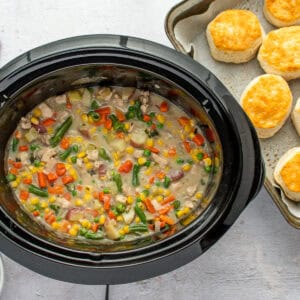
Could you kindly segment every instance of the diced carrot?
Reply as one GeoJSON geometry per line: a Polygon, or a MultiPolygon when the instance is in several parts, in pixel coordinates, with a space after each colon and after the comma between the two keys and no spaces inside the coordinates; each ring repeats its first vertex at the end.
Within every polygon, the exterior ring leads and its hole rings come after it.
{"type": "Polygon", "coordinates": [[[64,187],[61,185],[54,185],[53,187],[49,186],[51,187],[48,187],[48,192],[51,194],[62,195],[64,191],[64,187]]]}
{"type": "Polygon", "coordinates": [[[98,199],[99,195],[99,193],[95,191],[94,190],[92,194],[95,199],[98,199]]]}
{"type": "Polygon", "coordinates": [[[192,138],[194,139],[192,139],[194,143],[198,146],[199,146],[203,145],[205,141],[203,136],[199,134],[197,134],[192,138]]]}
{"type": "Polygon", "coordinates": [[[143,121],[147,122],[150,121],[151,121],[151,119],[150,115],[146,114],[143,116],[143,121]]]}
{"type": "Polygon", "coordinates": [[[51,172],[52,173],[48,173],[47,176],[49,182],[54,182],[58,177],[59,176],[55,173],[51,172]]]}
{"type": "Polygon", "coordinates": [[[18,175],[18,169],[14,168],[10,168],[9,171],[11,174],[18,175]]]}
{"type": "Polygon", "coordinates": [[[111,119],[107,119],[104,124],[104,127],[109,130],[112,128],[112,120],[111,119]]]}
{"type": "Polygon", "coordinates": [[[148,228],[151,230],[154,230],[154,224],[148,224],[148,228]]]}
{"type": "Polygon", "coordinates": [[[151,130],[155,130],[156,128],[156,124],[153,123],[150,127],[151,130]]]}
{"type": "Polygon", "coordinates": [[[22,168],[22,163],[20,162],[13,162],[13,166],[18,169],[22,168]]]}
{"type": "Polygon", "coordinates": [[[24,190],[22,190],[20,191],[20,195],[19,195],[21,200],[27,201],[25,200],[27,200],[29,196],[29,192],[24,190]]]}
{"type": "Polygon", "coordinates": [[[152,184],[154,183],[155,177],[153,176],[149,179],[149,183],[152,184]]]}
{"type": "Polygon", "coordinates": [[[31,184],[32,182],[32,178],[30,177],[26,178],[24,178],[22,182],[25,184],[31,184]]]}
{"type": "Polygon", "coordinates": [[[210,157],[209,156],[206,152],[203,157],[203,159],[210,157]]]}
{"type": "Polygon", "coordinates": [[[8,159],[8,163],[12,165],[14,162],[12,159],[8,159]]]}
{"type": "Polygon", "coordinates": [[[176,148],[174,147],[170,147],[168,151],[168,155],[171,156],[175,156],[177,152],[176,153],[176,148]]]}
{"type": "Polygon", "coordinates": [[[178,119],[179,124],[183,127],[188,124],[190,123],[190,119],[186,117],[183,116],[179,118],[178,119]]]}
{"type": "Polygon", "coordinates": [[[56,166],[56,174],[59,176],[63,176],[66,172],[66,168],[64,163],[57,163],[56,166]]]}
{"type": "Polygon", "coordinates": [[[147,210],[151,213],[155,213],[155,209],[150,199],[146,198],[148,199],[145,199],[144,203],[145,203],[147,210]]]}
{"type": "Polygon", "coordinates": [[[161,215],[160,218],[160,219],[169,225],[174,225],[175,223],[175,221],[171,218],[165,215],[161,215]]]}
{"type": "Polygon", "coordinates": [[[32,215],[36,217],[40,215],[39,211],[35,211],[31,214],[34,214],[32,215]]]}
{"type": "Polygon", "coordinates": [[[166,223],[163,221],[161,221],[160,224],[160,228],[161,228],[165,227],[166,223]]]}
{"type": "Polygon", "coordinates": [[[47,187],[47,182],[46,175],[42,172],[37,172],[38,178],[39,187],[42,188],[43,188],[47,187]]]}
{"type": "Polygon", "coordinates": [[[66,137],[63,137],[60,143],[60,147],[66,150],[67,149],[70,147],[70,138],[66,137]]]}
{"type": "Polygon", "coordinates": [[[124,113],[120,110],[116,109],[116,115],[118,119],[118,120],[122,122],[123,120],[124,122],[126,118],[125,117],[124,113]]]}
{"type": "Polygon", "coordinates": [[[20,131],[16,131],[15,134],[15,136],[17,139],[21,139],[22,135],[20,131]]]}
{"type": "Polygon", "coordinates": [[[82,191],[83,187],[82,185],[77,185],[76,188],[78,191],[82,191]]]}
{"type": "Polygon", "coordinates": [[[191,150],[191,148],[190,143],[187,141],[183,141],[183,146],[184,144],[185,149],[189,154],[191,150]]]}
{"type": "Polygon", "coordinates": [[[110,210],[108,213],[109,218],[112,219],[116,219],[116,216],[113,211],[110,210]]]}
{"type": "Polygon", "coordinates": [[[44,215],[44,217],[45,221],[49,224],[51,224],[56,221],[56,218],[54,214],[52,213],[54,212],[50,212],[44,215]]]}
{"type": "Polygon", "coordinates": [[[119,167],[118,171],[122,173],[126,173],[130,172],[133,166],[133,164],[131,160],[127,160],[119,167]]]}
{"type": "Polygon", "coordinates": [[[71,194],[68,192],[67,192],[63,194],[63,198],[64,198],[69,201],[71,200],[71,194]]]}
{"type": "Polygon", "coordinates": [[[54,124],[56,121],[54,118],[48,118],[44,120],[43,119],[42,124],[43,126],[48,127],[54,124]]]}
{"type": "Polygon", "coordinates": [[[105,195],[103,191],[101,191],[100,193],[99,191],[99,196],[98,197],[99,201],[103,202],[104,200],[104,195],[105,195]]]}
{"type": "Polygon", "coordinates": [[[64,183],[65,185],[74,181],[74,178],[72,177],[73,176],[67,175],[63,177],[62,178],[63,185],[64,183]]]}
{"type": "Polygon", "coordinates": [[[169,205],[167,206],[166,206],[158,211],[160,215],[167,214],[172,208],[173,207],[169,205]]]}
{"type": "Polygon", "coordinates": [[[60,231],[67,233],[65,232],[69,232],[68,231],[71,226],[70,222],[66,220],[64,220],[61,222],[60,231]]]}
{"type": "Polygon", "coordinates": [[[71,109],[72,107],[72,105],[69,99],[70,98],[67,98],[66,103],[66,107],[67,109],[71,109]]]}
{"type": "Polygon", "coordinates": [[[169,108],[168,107],[168,103],[165,101],[163,101],[160,105],[160,111],[163,112],[167,112],[169,108]]]}
{"type": "Polygon", "coordinates": [[[166,175],[163,171],[158,171],[160,172],[156,173],[156,177],[162,180],[163,179],[164,179],[166,175]]]}
{"type": "Polygon", "coordinates": [[[23,152],[28,151],[28,146],[26,145],[21,145],[23,146],[19,146],[19,151],[23,152]]]}
{"type": "Polygon", "coordinates": [[[154,147],[152,147],[146,146],[145,148],[151,151],[151,152],[156,154],[160,152],[160,150],[154,147]]]}
{"type": "Polygon", "coordinates": [[[111,113],[111,108],[109,107],[102,107],[95,110],[95,111],[101,115],[107,115],[111,113]]]}
{"type": "Polygon", "coordinates": [[[175,196],[173,195],[171,195],[167,197],[164,199],[165,200],[161,202],[161,205],[164,205],[175,200],[175,196]]]}
{"type": "Polygon", "coordinates": [[[119,139],[123,139],[125,136],[126,135],[122,132],[117,132],[116,134],[119,139]]]}
{"type": "Polygon", "coordinates": [[[91,229],[94,233],[95,232],[98,230],[99,224],[93,223],[91,227],[91,229]]]}
{"type": "Polygon", "coordinates": [[[106,211],[109,211],[110,209],[111,204],[110,202],[111,198],[110,195],[106,194],[104,194],[103,199],[104,204],[103,206],[106,211]]]}

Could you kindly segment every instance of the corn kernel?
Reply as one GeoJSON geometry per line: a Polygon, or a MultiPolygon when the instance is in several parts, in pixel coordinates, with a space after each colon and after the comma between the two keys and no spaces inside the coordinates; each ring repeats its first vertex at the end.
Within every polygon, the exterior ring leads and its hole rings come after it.
{"type": "Polygon", "coordinates": [[[78,232],[78,230],[74,228],[72,228],[69,230],[69,234],[73,236],[77,236],[78,232]]]}
{"type": "Polygon", "coordinates": [[[165,123],[168,128],[172,128],[172,126],[173,126],[171,121],[166,121],[166,123],[165,123]]]}
{"type": "Polygon", "coordinates": [[[163,146],[164,144],[163,140],[162,139],[158,139],[157,142],[158,145],[163,146]]]}
{"type": "Polygon", "coordinates": [[[112,155],[114,160],[119,160],[120,158],[120,153],[118,152],[113,152],[113,154],[112,155]]]}
{"type": "Polygon", "coordinates": [[[19,183],[15,180],[14,182],[13,180],[10,184],[12,188],[17,188],[18,184],[19,183]]]}
{"type": "Polygon", "coordinates": [[[30,121],[31,121],[32,124],[37,125],[39,124],[39,120],[35,117],[31,117],[30,121]]]}
{"type": "Polygon", "coordinates": [[[129,154],[133,154],[134,150],[134,148],[130,146],[126,148],[126,152],[129,154]]]}
{"type": "Polygon", "coordinates": [[[144,172],[144,174],[148,176],[152,174],[153,170],[153,169],[154,168],[151,167],[147,168],[144,172]]]}
{"type": "Polygon", "coordinates": [[[77,110],[76,108],[76,113],[79,114],[83,111],[79,108],[77,110]]]}
{"type": "Polygon", "coordinates": [[[85,164],[86,171],[87,170],[91,170],[93,167],[93,163],[89,162],[85,164]]]}
{"type": "Polygon", "coordinates": [[[146,145],[149,147],[153,147],[154,145],[154,140],[152,138],[148,138],[146,141],[146,145]]]}
{"type": "Polygon", "coordinates": [[[201,199],[202,198],[202,194],[199,192],[198,191],[195,195],[197,199],[201,199]]]}
{"type": "Polygon", "coordinates": [[[165,122],[165,117],[163,115],[159,114],[156,116],[156,117],[158,121],[158,122],[163,123],[165,122]]]}
{"type": "Polygon", "coordinates": [[[45,212],[46,214],[50,212],[50,210],[51,209],[47,208],[44,210],[44,214],[45,212]]]}
{"type": "Polygon", "coordinates": [[[192,222],[196,217],[195,215],[191,215],[189,216],[185,219],[182,221],[182,223],[185,227],[186,226],[192,222]]]}
{"type": "Polygon", "coordinates": [[[79,179],[78,178],[78,175],[76,170],[72,167],[72,168],[69,169],[69,173],[74,179],[75,180],[79,179]]]}
{"type": "Polygon", "coordinates": [[[192,139],[196,136],[195,135],[192,131],[189,135],[189,138],[192,139]]]}
{"type": "Polygon", "coordinates": [[[123,229],[125,234],[129,233],[130,230],[128,225],[124,226],[123,229]]]}
{"type": "Polygon", "coordinates": [[[145,210],[145,206],[142,202],[138,202],[137,204],[140,209],[145,210]]]}
{"type": "Polygon", "coordinates": [[[135,218],[135,223],[140,223],[140,218],[138,217],[135,218]]]}
{"type": "Polygon", "coordinates": [[[190,208],[186,207],[184,209],[183,208],[184,214],[188,214],[190,212],[190,208]]]}
{"type": "Polygon", "coordinates": [[[99,224],[102,225],[104,224],[106,219],[105,215],[101,215],[99,220],[99,224]]]}
{"type": "Polygon", "coordinates": [[[121,162],[119,161],[121,160],[118,160],[114,161],[114,166],[117,167],[119,166],[121,162]]]}
{"type": "Polygon", "coordinates": [[[168,151],[167,150],[163,150],[163,156],[165,157],[169,157],[168,151]]]}
{"type": "Polygon", "coordinates": [[[122,222],[123,220],[123,219],[122,215],[118,215],[120,216],[117,216],[117,220],[118,222],[122,222]]]}
{"type": "Polygon", "coordinates": [[[40,198],[35,197],[30,199],[30,204],[32,205],[36,205],[40,202],[39,199],[40,198]]]}
{"type": "Polygon", "coordinates": [[[48,206],[47,202],[43,201],[41,204],[41,208],[47,208],[48,206]]]}
{"type": "Polygon", "coordinates": [[[88,163],[89,161],[88,157],[84,157],[83,160],[84,163],[88,163]]]}
{"type": "Polygon", "coordinates": [[[140,193],[140,195],[139,196],[142,201],[143,201],[147,198],[146,197],[144,193],[140,193]]]}
{"type": "Polygon", "coordinates": [[[163,196],[167,196],[166,197],[171,195],[171,191],[167,189],[168,190],[165,190],[163,194],[165,195],[163,196]]]}
{"type": "Polygon", "coordinates": [[[121,229],[120,231],[119,229],[119,234],[122,235],[126,234],[125,233],[123,229],[121,229]]]}
{"type": "Polygon", "coordinates": [[[85,195],[83,197],[84,201],[88,201],[92,200],[93,197],[92,196],[90,193],[85,193],[85,195]]]}
{"type": "Polygon", "coordinates": [[[146,162],[147,161],[145,157],[139,157],[138,160],[138,164],[140,165],[144,165],[146,162]]]}
{"type": "Polygon", "coordinates": [[[96,131],[97,128],[95,127],[93,127],[90,129],[89,130],[90,135],[93,135],[96,131]]]}
{"type": "Polygon", "coordinates": [[[107,129],[103,127],[102,130],[102,132],[105,136],[108,132],[108,129],[107,129]]]}
{"type": "Polygon", "coordinates": [[[130,123],[126,122],[124,125],[125,129],[128,130],[130,129],[130,123]]]}
{"type": "Polygon", "coordinates": [[[83,201],[81,199],[77,199],[75,202],[75,205],[78,206],[82,206],[83,205],[83,201]]]}
{"type": "Polygon", "coordinates": [[[158,192],[161,196],[164,192],[164,189],[161,187],[158,188],[158,192]]]}
{"type": "Polygon", "coordinates": [[[149,184],[145,184],[144,187],[146,189],[150,189],[151,187],[151,185],[149,184]]]}
{"type": "Polygon", "coordinates": [[[132,196],[128,196],[127,198],[127,202],[128,204],[132,204],[133,202],[133,197],[132,196]]]}
{"type": "Polygon", "coordinates": [[[89,124],[93,124],[94,121],[92,117],[90,116],[88,116],[88,122],[89,124]]]}
{"type": "Polygon", "coordinates": [[[60,224],[58,222],[54,222],[51,224],[52,228],[57,229],[58,229],[60,228],[60,224]]]}
{"type": "Polygon", "coordinates": [[[131,106],[135,104],[134,100],[130,100],[130,102],[129,102],[131,106]]]}
{"type": "Polygon", "coordinates": [[[211,158],[207,157],[208,158],[203,159],[205,166],[211,166],[212,163],[211,158]]]}
{"type": "Polygon", "coordinates": [[[215,166],[218,167],[219,167],[220,163],[220,161],[218,157],[215,157],[214,162],[215,162],[215,166]]]}
{"type": "Polygon", "coordinates": [[[186,172],[190,170],[191,169],[191,165],[190,164],[186,164],[182,166],[182,170],[186,172]]]}
{"type": "Polygon", "coordinates": [[[67,163],[72,163],[71,157],[70,156],[66,159],[67,163]]]}
{"type": "Polygon", "coordinates": [[[50,196],[48,201],[51,203],[54,203],[56,201],[56,197],[54,196],[50,196]]]}
{"type": "Polygon", "coordinates": [[[75,136],[77,137],[74,139],[74,142],[81,143],[83,142],[83,137],[79,136],[75,136]]]}
{"type": "Polygon", "coordinates": [[[84,219],[80,221],[81,225],[85,228],[89,229],[91,226],[90,220],[89,222],[87,219],[84,219]]]}
{"type": "Polygon", "coordinates": [[[178,210],[180,211],[177,211],[176,215],[179,219],[180,218],[184,215],[184,211],[183,210],[178,210]]]}
{"type": "Polygon", "coordinates": [[[40,108],[35,108],[33,111],[33,115],[36,117],[40,117],[42,113],[40,108]]]}
{"type": "Polygon", "coordinates": [[[158,195],[156,198],[156,199],[158,202],[162,202],[163,200],[164,199],[162,195],[158,195]]]}
{"type": "Polygon", "coordinates": [[[82,158],[86,156],[86,152],[83,151],[77,154],[77,156],[78,158],[82,158]]]}
{"type": "Polygon", "coordinates": [[[81,119],[83,122],[87,122],[88,120],[88,118],[87,114],[83,114],[81,115],[81,119]]]}

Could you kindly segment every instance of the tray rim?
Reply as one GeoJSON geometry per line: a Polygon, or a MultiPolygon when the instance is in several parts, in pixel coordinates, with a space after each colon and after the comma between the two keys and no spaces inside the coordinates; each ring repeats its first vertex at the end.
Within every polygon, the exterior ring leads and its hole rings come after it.
{"type": "MultiPolygon", "coordinates": [[[[295,217],[289,210],[287,206],[282,199],[279,193],[276,189],[272,184],[271,180],[265,174],[264,186],[272,199],[287,222],[296,229],[300,229],[300,218],[295,217]]],[[[187,52],[181,44],[175,37],[174,28],[177,23],[180,19],[180,15],[177,15],[177,22],[172,22],[171,19],[178,9],[189,2],[196,1],[194,0],[183,0],[171,8],[168,12],[165,18],[164,29],[165,27],[165,32],[169,40],[176,50],[193,58],[193,55],[187,52]]],[[[204,2],[206,0],[197,0],[198,3],[204,2]]],[[[216,1],[214,0],[210,0],[209,3],[216,1]]],[[[192,16],[193,14],[189,15],[192,16]]]]}

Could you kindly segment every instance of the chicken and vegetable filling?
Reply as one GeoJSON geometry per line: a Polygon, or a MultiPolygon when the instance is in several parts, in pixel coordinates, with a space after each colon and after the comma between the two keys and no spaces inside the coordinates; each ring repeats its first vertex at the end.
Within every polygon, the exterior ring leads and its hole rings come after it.
{"type": "MultiPolygon", "coordinates": [[[[23,209],[37,221],[43,223],[46,227],[62,234],[82,239],[97,240],[101,239],[116,240],[129,240],[159,232],[171,235],[174,231],[173,225],[179,221],[200,205],[210,177],[210,173],[216,171],[218,159],[213,167],[207,141],[195,121],[168,100],[147,91],[122,87],[93,87],[69,91],[64,94],[50,98],[36,107],[20,121],[7,146],[7,179],[23,209]]],[[[210,142],[214,137],[209,133],[210,142]]]]}

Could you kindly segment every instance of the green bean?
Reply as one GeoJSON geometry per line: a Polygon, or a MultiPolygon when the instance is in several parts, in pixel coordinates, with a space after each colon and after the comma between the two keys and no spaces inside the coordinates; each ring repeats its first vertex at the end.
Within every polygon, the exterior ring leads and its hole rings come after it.
{"type": "Polygon", "coordinates": [[[95,232],[95,233],[91,231],[87,231],[84,236],[88,239],[96,240],[103,239],[103,233],[99,231],[95,232]]]}
{"type": "Polygon", "coordinates": [[[143,210],[137,205],[136,204],[134,208],[135,212],[142,222],[143,223],[145,224],[147,222],[145,212],[144,214],[143,210]]]}
{"type": "Polygon", "coordinates": [[[31,193],[41,197],[47,197],[49,196],[48,191],[44,189],[40,189],[40,188],[34,185],[30,184],[28,190],[31,193]]]}
{"type": "Polygon", "coordinates": [[[124,212],[126,208],[125,204],[121,203],[119,203],[118,205],[117,203],[116,209],[120,214],[124,212]]]}
{"type": "Polygon", "coordinates": [[[93,100],[91,104],[91,109],[94,110],[99,108],[99,105],[97,101],[95,100],[93,100]]]}
{"type": "Polygon", "coordinates": [[[139,165],[137,165],[135,164],[133,168],[132,179],[132,184],[133,186],[137,186],[140,185],[139,177],[139,173],[140,169],[139,165]]]}
{"type": "Polygon", "coordinates": [[[74,165],[77,161],[77,156],[72,156],[71,159],[71,161],[74,165]]]}
{"type": "Polygon", "coordinates": [[[165,176],[163,184],[164,187],[167,188],[169,187],[171,183],[171,179],[167,176],[165,176]]]}
{"type": "Polygon", "coordinates": [[[106,194],[110,194],[110,192],[109,188],[105,187],[104,189],[103,187],[103,193],[106,194]]]}
{"type": "Polygon", "coordinates": [[[70,147],[63,152],[59,154],[59,158],[64,161],[71,153],[72,151],[72,147],[70,147]]]}
{"type": "Polygon", "coordinates": [[[71,116],[69,116],[56,130],[54,135],[50,138],[50,145],[53,147],[57,146],[62,139],[65,134],[71,126],[73,122],[73,120],[71,116]]]}
{"type": "Polygon", "coordinates": [[[125,130],[124,125],[124,124],[119,121],[117,117],[113,114],[111,114],[110,116],[109,114],[109,117],[112,121],[112,126],[115,131],[123,131],[125,130]]]}
{"type": "Polygon", "coordinates": [[[120,174],[118,173],[113,173],[113,176],[112,177],[114,182],[115,182],[119,193],[122,193],[122,179],[120,174]]]}
{"type": "Polygon", "coordinates": [[[131,224],[133,225],[129,225],[129,231],[132,232],[147,232],[148,230],[148,229],[147,225],[143,224],[131,224]]]}
{"type": "Polygon", "coordinates": [[[30,149],[32,152],[40,148],[39,145],[33,144],[31,144],[30,147],[30,149]]]}
{"type": "Polygon", "coordinates": [[[183,164],[184,162],[184,160],[180,158],[179,158],[176,160],[177,164],[183,164]]]}
{"type": "Polygon", "coordinates": [[[60,206],[54,204],[50,204],[49,207],[54,211],[56,215],[58,214],[60,210],[60,206]]]}
{"type": "Polygon", "coordinates": [[[73,144],[75,145],[72,145],[72,150],[75,154],[76,153],[79,151],[79,146],[77,144],[73,144]]]}
{"type": "Polygon", "coordinates": [[[179,200],[175,200],[173,203],[173,205],[174,209],[178,209],[180,207],[181,203],[179,200]]]}
{"type": "Polygon", "coordinates": [[[203,153],[199,153],[196,155],[198,160],[202,160],[204,156],[204,154],[203,153]]]}
{"type": "Polygon", "coordinates": [[[88,116],[91,116],[93,120],[93,121],[97,121],[101,118],[100,117],[99,113],[98,113],[94,111],[90,111],[88,114],[88,116]]]}
{"type": "Polygon", "coordinates": [[[111,161],[111,159],[106,152],[107,151],[103,148],[100,148],[99,151],[99,156],[103,159],[107,161],[111,161]]]}
{"type": "Polygon", "coordinates": [[[19,143],[19,139],[15,138],[13,138],[12,143],[12,150],[14,153],[17,149],[17,147],[19,143]]]}

